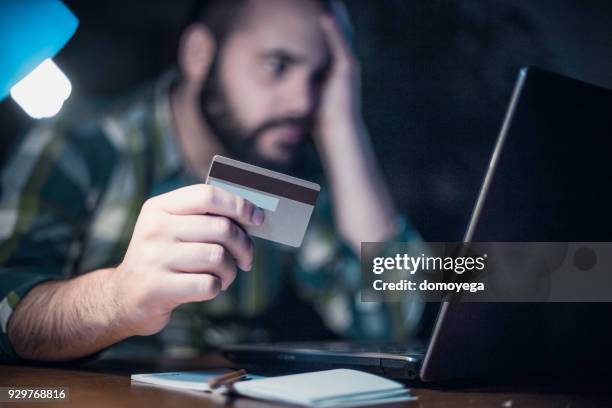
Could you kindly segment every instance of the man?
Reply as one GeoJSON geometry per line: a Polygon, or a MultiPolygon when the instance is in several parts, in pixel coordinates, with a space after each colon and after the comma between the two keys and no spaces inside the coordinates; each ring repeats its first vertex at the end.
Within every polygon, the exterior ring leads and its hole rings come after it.
{"type": "MultiPolygon", "coordinates": [[[[284,281],[315,308],[329,329],[342,336],[381,338],[405,335],[410,321],[400,306],[360,304],[358,295],[359,277],[358,255],[361,242],[415,238],[413,231],[399,218],[373,153],[360,110],[358,65],[339,27],[340,12],[330,13],[330,3],[314,0],[210,1],[199,7],[193,22],[183,32],[178,52],[179,74],[165,77],[150,91],[146,90],[91,117],[75,114],[38,127],[24,141],[2,174],[0,308],[2,360],[64,361],[88,356],[130,337],[156,334],[166,327],[177,308],[171,327],[185,328],[192,340],[215,344],[256,338],[257,327],[243,329],[239,323],[266,316],[287,286],[284,281]],[[215,153],[295,173],[313,161],[307,159],[311,144],[319,155],[330,193],[321,197],[303,245],[297,252],[262,241],[252,241],[242,226],[261,224],[265,213],[246,200],[217,188],[202,184],[215,153]]],[[[174,335],[174,340],[188,344],[184,335],[174,335]]]]}

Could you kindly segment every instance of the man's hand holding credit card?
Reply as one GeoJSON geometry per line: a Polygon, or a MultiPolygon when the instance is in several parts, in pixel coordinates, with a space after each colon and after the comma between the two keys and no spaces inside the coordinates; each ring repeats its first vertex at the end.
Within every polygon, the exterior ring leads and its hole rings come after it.
{"type": "Polygon", "coordinates": [[[122,337],[153,334],[165,327],[174,309],[181,304],[211,300],[232,284],[239,269],[249,271],[253,265],[254,249],[251,235],[298,247],[303,239],[320,187],[316,184],[216,155],[208,175],[207,184],[197,184],[181,188],[148,199],[141,209],[126,255],[118,267],[109,271],[109,286],[116,288],[115,296],[120,309],[121,325],[130,329],[122,337]]]}
{"type": "Polygon", "coordinates": [[[320,190],[319,184],[303,180],[280,173],[217,155],[213,159],[209,172],[206,183],[237,195],[249,201],[265,211],[264,223],[260,225],[246,225],[245,228],[250,235],[298,248],[302,242],[320,190]]]}
{"type": "Polygon", "coordinates": [[[105,283],[114,290],[112,294],[112,304],[117,310],[111,314],[125,331],[119,337],[154,334],[166,326],[174,309],[181,304],[211,300],[233,283],[239,269],[247,272],[253,265],[254,248],[252,240],[244,228],[263,224],[265,216],[263,210],[244,198],[220,188],[204,184],[194,184],[149,198],[141,208],[125,257],[117,267],[106,271],[105,283]]]}

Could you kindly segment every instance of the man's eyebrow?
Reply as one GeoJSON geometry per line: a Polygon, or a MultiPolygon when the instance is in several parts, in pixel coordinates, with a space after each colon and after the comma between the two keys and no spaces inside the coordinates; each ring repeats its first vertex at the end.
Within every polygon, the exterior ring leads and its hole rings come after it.
{"type": "Polygon", "coordinates": [[[260,54],[262,59],[273,58],[278,58],[290,63],[298,63],[302,62],[306,59],[302,56],[292,52],[286,49],[276,48],[278,49],[274,49],[265,51],[260,54]]]}
{"type": "MultiPolygon", "coordinates": [[[[283,60],[285,63],[294,64],[305,62],[306,58],[298,54],[286,49],[280,48],[270,50],[260,53],[260,57],[264,60],[270,58],[277,58],[283,60]]],[[[315,72],[315,76],[325,76],[329,70],[332,63],[332,59],[330,55],[326,55],[324,59],[317,65],[315,72]]]]}

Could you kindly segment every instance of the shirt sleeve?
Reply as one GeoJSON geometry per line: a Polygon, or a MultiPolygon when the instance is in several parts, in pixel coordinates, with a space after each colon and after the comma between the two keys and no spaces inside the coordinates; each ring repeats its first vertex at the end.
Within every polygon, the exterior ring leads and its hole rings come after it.
{"type": "MultiPolygon", "coordinates": [[[[361,340],[400,340],[412,335],[417,327],[425,304],[407,296],[403,302],[362,302],[360,294],[361,278],[361,270],[360,259],[346,242],[339,237],[333,225],[329,195],[322,192],[302,247],[298,253],[298,267],[296,271],[296,281],[301,295],[312,303],[328,327],[342,337],[361,340]]],[[[424,248],[424,244],[418,232],[408,221],[406,217],[399,217],[398,222],[398,234],[387,242],[408,242],[412,245],[424,248]]]]}
{"type": "Polygon", "coordinates": [[[60,279],[71,274],[80,251],[79,247],[85,228],[86,220],[95,201],[91,198],[92,186],[92,176],[88,162],[78,141],[54,123],[49,122],[32,130],[20,142],[2,169],[0,184],[0,362],[10,362],[19,360],[6,334],[9,320],[18,303],[36,285],[52,279],[60,279]]]}

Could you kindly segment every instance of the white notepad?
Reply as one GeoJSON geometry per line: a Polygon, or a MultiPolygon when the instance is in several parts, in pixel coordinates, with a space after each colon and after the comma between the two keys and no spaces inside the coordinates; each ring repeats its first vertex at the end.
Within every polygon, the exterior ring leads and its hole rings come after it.
{"type": "Polygon", "coordinates": [[[261,399],[283,402],[312,407],[326,408],[335,407],[350,407],[364,405],[380,404],[389,402],[408,401],[416,399],[403,384],[372,374],[350,369],[335,369],[330,370],[283,376],[236,383],[233,388],[241,395],[261,399]]]}
{"type": "MultiPolygon", "coordinates": [[[[338,369],[274,377],[263,377],[249,374],[246,381],[240,381],[233,384],[233,391],[247,397],[287,403],[317,408],[344,408],[404,401],[411,401],[416,399],[403,384],[372,374],[350,369],[338,369]]],[[[135,374],[131,376],[132,381],[167,387],[198,391],[211,391],[207,383],[210,378],[226,373],[231,370],[216,370],[213,371],[175,372],[148,374],[135,374]]],[[[228,391],[224,386],[213,392],[224,393],[228,391]]]]}

